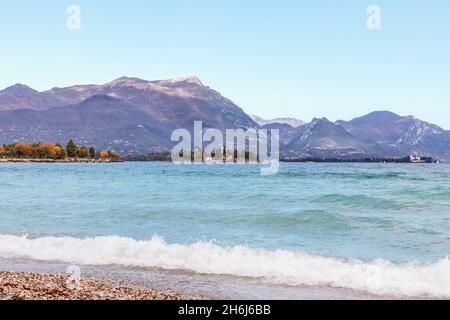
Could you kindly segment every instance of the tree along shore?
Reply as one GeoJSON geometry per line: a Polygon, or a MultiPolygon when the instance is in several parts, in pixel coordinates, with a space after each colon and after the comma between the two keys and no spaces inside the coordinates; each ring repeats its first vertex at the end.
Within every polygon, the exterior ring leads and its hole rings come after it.
{"type": "MultiPolygon", "coordinates": [[[[304,157],[292,158],[281,157],[279,162],[306,162],[329,163],[437,163],[440,162],[430,157],[415,157],[407,156],[396,158],[391,157],[381,158],[355,158],[357,159],[349,158],[322,158],[304,157]]],[[[127,155],[122,158],[125,161],[133,161],[156,162],[171,162],[172,160],[170,152],[151,152],[151,153],[140,155],[127,155]]],[[[249,160],[249,154],[246,152],[245,160],[249,160]]],[[[202,158],[206,162],[211,159],[202,158]]],[[[235,160],[238,154],[235,151],[235,160]]],[[[194,158],[192,154],[192,162],[194,158]]]]}
{"type": "Polygon", "coordinates": [[[59,162],[116,162],[121,161],[121,157],[118,152],[110,151],[101,151],[97,152],[93,146],[88,147],[84,146],[78,147],[71,138],[67,143],[65,147],[58,143],[40,143],[28,144],[20,143],[6,144],[0,147],[0,161],[3,162],[59,162]]]}
{"type": "Polygon", "coordinates": [[[0,163],[121,163],[125,161],[121,159],[108,159],[110,158],[102,159],[88,159],[76,158],[54,159],[37,159],[21,158],[23,159],[15,158],[0,158],[0,163]]]}

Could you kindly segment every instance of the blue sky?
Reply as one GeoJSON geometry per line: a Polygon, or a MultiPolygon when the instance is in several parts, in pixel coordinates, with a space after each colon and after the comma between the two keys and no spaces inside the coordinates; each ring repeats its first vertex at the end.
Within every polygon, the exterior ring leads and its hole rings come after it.
{"type": "Polygon", "coordinates": [[[379,0],[257,1],[203,1],[198,0],[180,1],[127,0],[123,1],[0,0],[0,89],[16,83],[24,83],[38,90],[84,83],[104,83],[121,76],[135,76],[149,80],[194,75],[241,106],[245,111],[267,117],[292,116],[307,120],[317,116],[327,116],[330,120],[347,119],[376,110],[388,109],[403,115],[412,114],[450,130],[450,0],[415,1],[409,0],[384,1],[379,0]],[[366,29],[367,7],[372,4],[380,6],[382,15],[382,29],[376,31],[366,29]],[[66,26],[67,7],[74,4],[81,8],[81,31],[69,31],[66,26]]]}

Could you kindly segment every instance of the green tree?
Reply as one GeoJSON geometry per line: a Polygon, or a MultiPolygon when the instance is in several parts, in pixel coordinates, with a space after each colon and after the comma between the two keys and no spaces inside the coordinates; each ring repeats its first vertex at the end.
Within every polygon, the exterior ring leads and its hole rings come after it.
{"type": "Polygon", "coordinates": [[[15,148],[16,144],[8,144],[3,146],[4,148],[3,156],[9,158],[11,158],[16,157],[15,150],[15,148]]]}
{"type": "Polygon", "coordinates": [[[65,149],[63,148],[61,148],[61,152],[60,157],[61,159],[65,159],[67,157],[67,153],[65,149]]]}
{"type": "Polygon", "coordinates": [[[47,148],[43,146],[39,146],[36,151],[38,158],[43,159],[45,159],[50,157],[50,153],[48,149],[47,148]]]}
{"type": "Polygon", "coordinates": [[[73,158],[77,157],[78,149],[75,143],[74,143],[72,139],[70,139],[67,144],[66,149],[66,150],[68,157],[73,158]]]}
{"type": "Polygon", "coordinates": [[[92,146],[89,148],[89,152],[90,158],[95,158],[96,156],[96,152],[93,146],[92,146]]]}

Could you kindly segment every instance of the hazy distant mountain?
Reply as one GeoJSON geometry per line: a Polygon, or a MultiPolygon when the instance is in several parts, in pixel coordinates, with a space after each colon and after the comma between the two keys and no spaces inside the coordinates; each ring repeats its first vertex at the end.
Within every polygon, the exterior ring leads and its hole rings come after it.
{"type": "Polygon", "coordinates": [[[381,151],[375,143],[363,140],[347,131],[341,126],[330,121],[325,118],[318,119],[316,117],[312,122],[297,128],[290,141],[284,144],[283,152],[287,155],[300,157],[343,158],[361,158],[378,154],[381,151]]]}
{"type": "Polygon", "coordinates": [[[287,118],[289,117],[272,119],[270,120],[264,119],[256,115],[250,115],[251,118],[257,123],[261,126],[264,126],[270,124],[287,124],[294,128],[296,128],[304,124],[305,124],[305,122],[299,119],[293,118],[287,118]]]}
{"type": "Polygon", "coordinates": [[[271,129],[275,129],[279,130],[280,146],[280,151],[281,151],[283,155],[284,155],[288,154],[285,152],[289,151],[286,147],[294,138],[297,132],[297,128],[293,128],[292,126],[288,124],[276,123],[272,123],[264,125],[260,128],[269,130],[268,131],[268,133],[270,138],[271,129]]]}
{"type": "Polygon", "coordinates": [[[403,117],[387,111],[376,112],[348,121],[329,122],[326,118],[314,119],[308,125],[297,119],[287,118],[265,120],[253,115],[253,119],[231,101],[205,85],[196,77],[177,78],[168,80],[152,81],[123,77],[103,85],[81,85],[39,92],[24,85],[18,84],[0,91],[0,143],[45,141],[64,142],[73,137],[77,143],[116,150],[122,153],[144,153],[154,150],[169,150],[174,145],[170,140],[172,131],[177,128],[192,129],[194,121],[203,121],[204,127],[214,127],[222,130],[230,128],[254,128],[279,129],[281,153],[287,157],[356,158],[375,157],[399,157],[414,154],[433,157],[445,161],[450,161],[450,132],[432,124],[422,121],[411,116],[403,117]]]}
{"type": "Polygon", "coordinates": [[[431,155],[436,158],[446,160],[450,160],[450,132],[443,129],[438,126],[419,120],[412,116],[403,117],[388,111],[372,112],[365,116],[348,121],[338,121],[337,124],[341,125],[349,132],[355,135],[376,143],[387,153],[431,155]]]}
{"type": "Polygon", "coordinates": [[[27,86],[21,84],[17,84],[0,91],[0,111],[11,110],[24,109],[24,108],[40,110],[51,107],[56,106],[61,104],[61,101],[56,97],[52,97],[44,93],[41,93],[27,86]]]}

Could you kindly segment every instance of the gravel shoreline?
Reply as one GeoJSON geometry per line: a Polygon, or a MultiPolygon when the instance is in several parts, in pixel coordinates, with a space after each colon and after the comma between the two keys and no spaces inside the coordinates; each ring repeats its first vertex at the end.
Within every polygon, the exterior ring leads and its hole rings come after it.
{"type": "Polygon", "coordinates": [[[183,298],[181,295],[173,294],[166,294],[143,288],[122,286],[106,281],[89,278],[81,278],[78,286],[71,288],[68,276],[61,274],[46,274],[19,272],[6,272],[0,271],[0,300],[179,300],[183,298]]]}

